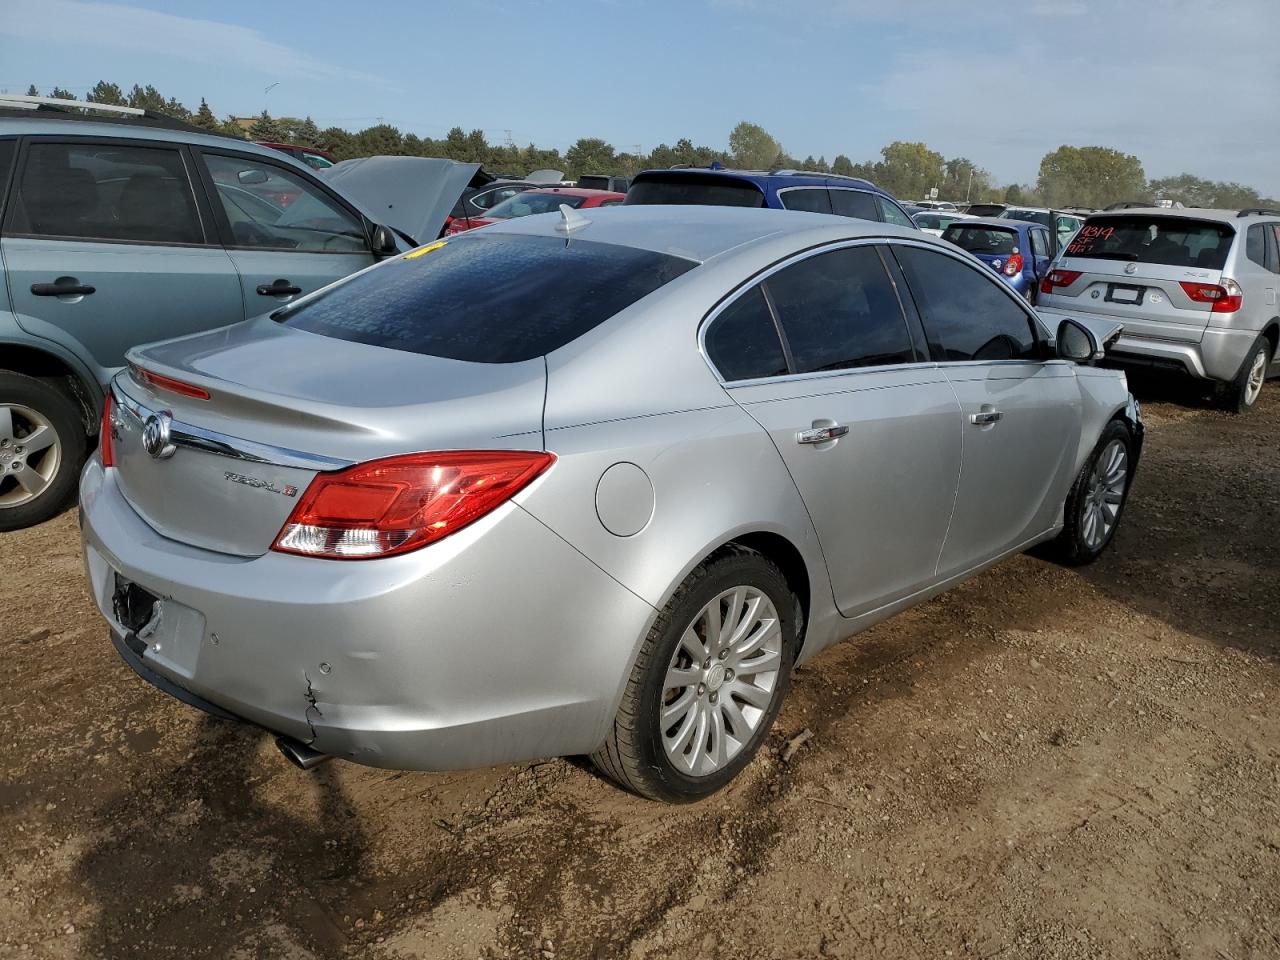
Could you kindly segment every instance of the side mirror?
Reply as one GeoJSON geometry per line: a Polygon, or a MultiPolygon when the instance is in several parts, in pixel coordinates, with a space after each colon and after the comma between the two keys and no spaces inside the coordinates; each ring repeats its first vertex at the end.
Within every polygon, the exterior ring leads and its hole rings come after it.
{"type": "Polygon", "coordinates": [[[1108,349],[1115,343],[1123,329],[1121,324],[1108,321],[1087,321],[1071,318],[1064,318],[1058,326],[1056,340],[1056,351],[1060,358],[1079,363],[1089,363],[1103,359],[1108,349]]]}
{"type": "Polygon", "coordinates": [[[383,257],[394,256],[398,251],[395,232],[385,225],[376,225],[373,230],[371,243],[372,251],[376,256],[383,257]]]}
{"type": "Polygon", "coordinates": [[[267,182],[268,178],[266,172],[258,168],[251,168],[238,171],[237,178],[241,184],[261,184],[267,182]]]}

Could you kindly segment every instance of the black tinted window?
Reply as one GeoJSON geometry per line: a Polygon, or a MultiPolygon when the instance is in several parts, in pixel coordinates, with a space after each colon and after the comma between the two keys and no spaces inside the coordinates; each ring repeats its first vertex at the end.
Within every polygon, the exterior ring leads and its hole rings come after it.
{"type": "Polygon", "coordinates": [[[1231,226],[1214,222],[1167,216],[1120,215],[1089,218],[1065,250],[1065,256],[1109,259],[1216,270],[1223,268],[1235,234],[1231,226]]]}
{"type": "Polygon", "coordinates": [[[875,200],[871,194],[861,191],[842,189],[832,189],[831,195],[832,212],[839,215],[867,220],[876,221],[880,219],[877,213],[875,200]]]}
{"type": "Polygon", "coordinates": [[[780,375],[788,371],[772,315],[758,285],[738,298],[717,317],[708,330],[705,341],[708,356],[726,381],[741,380],[780,375]]]}
{"type": "Polygon", "coordinates": [[[765,203],[764,193],[751,182],[717,174],[683,174],[676,172],[636,177],[627,192],[625,204],[670,204],[763,207],[765,203]]]}
{"type": "Polygon", "coordinates": [[[936,359],[948,361],[988,361],[1039,358],[1039,353],[1029,316],[1001,286],[1001,281],[952,257],[920,248],[903,246],[894,248],[901,263],[936,359]]]}
{"type": "Polygon", "coordinates": [[[1256,224],[1249,227],[1246,239],[1246,255],[1248,259],[1258,265],[1266,267],[1266,238],[1263,225],[1256,224]]]}
{"type": "Polygon", "coordinates": [[[170,243],[202,243],[204,238],[189,180],[179,152],[173,149],[97,144],[33,143],[29,146],[25,166],[13,196],[13,232],[53,237],[170,243]]]}
{"type": "Polygon", "coordinates": [[[915,359],[906,323],[897,296],[876,250],[869,246],[842,249],[809,257],[769,277],[765,284],[774,303],[789,347],[796,373],[911,362],[915,359]]]}
{"type": "Polygon", "coordinates": [[[967,227],[961,222],[954,222],[943,231],[943,239],[977,255],[1004,255],[1011,254],[1017,246],[1017,233],[1011,229],[987,227],[967,227]]]}
{"type": "Polygon", "coordinates": [[[479,231],[427,246],[355,276],[312,301],[276,313],[287,326],[345,340],[470,362],[515,362],[546,354],[568,343],[697,265],[694,261],[613,244],[535,236],[503,235],[479,231]]]}
{"type": "Polygon", "coordinates": [[[828,214],[832,213],[832,205],[827,190],[823,188],[800,188],[787,190],[779,195],[784,207],[789,210],[803,211],[828,214]]]}

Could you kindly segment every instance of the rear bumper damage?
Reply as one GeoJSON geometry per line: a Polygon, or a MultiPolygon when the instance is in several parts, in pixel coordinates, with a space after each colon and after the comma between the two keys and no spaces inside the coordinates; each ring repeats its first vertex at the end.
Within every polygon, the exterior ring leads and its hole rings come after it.
{"type": "Polygon", "coordinates": [[[326,561],[273,553],[250,559],[222,555],[165,539],[137,516],[95,456],[85,470],[81,491],[81,518],[86,567],[95,601],[111,629],[116,649],[136,674],[166,693],[205,712],[258,726],[308,749],[373,766],[406,769],[455,769],[593,751],[604,740],[637,638],[643,636],[655,612],[514,503],[435,545],[407,555],[363,562],[326,561]],[[157,599],[156,608],[122,624],[115,598],[121,584],[133,584],[157,599]]]}

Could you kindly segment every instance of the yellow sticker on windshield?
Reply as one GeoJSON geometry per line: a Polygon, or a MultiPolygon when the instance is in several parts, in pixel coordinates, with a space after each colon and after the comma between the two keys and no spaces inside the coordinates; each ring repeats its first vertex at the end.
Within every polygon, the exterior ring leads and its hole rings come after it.
{"type": "Polygon", "coordinates": [[[416,249],[404,255],[403,259],[408,260],[417,258],[446,246],[447,241],[440,240],[416,249]]]}

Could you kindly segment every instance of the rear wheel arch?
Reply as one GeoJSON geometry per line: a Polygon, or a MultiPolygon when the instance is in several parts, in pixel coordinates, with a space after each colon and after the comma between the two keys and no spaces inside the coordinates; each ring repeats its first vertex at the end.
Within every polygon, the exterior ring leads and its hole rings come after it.
{"type": "Polygon", "coordinates": [[[0,342],[0,369],[43,381],[69,396],[80,411],[87,437],[96,433],[102,407],[102,393],[95,380],[77,364],[48,350],[27,344],[0,342]]]}
{"type": "Polygon", "coordinates": [[[1262,336],[1270,342],[1271,352],[1271,360],[1274,362],[1280,354],[1280,318],[1272,318],[1264,327],[1262,331],[1262,336]]]}

